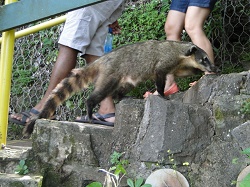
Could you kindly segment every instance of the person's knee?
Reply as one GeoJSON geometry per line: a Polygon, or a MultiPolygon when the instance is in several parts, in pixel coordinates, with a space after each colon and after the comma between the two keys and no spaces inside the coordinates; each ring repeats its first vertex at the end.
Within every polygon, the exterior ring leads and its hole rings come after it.
{"type": "Polygon", "coordinates": [[[185,30],[190,37],[191,39],[194,35],[195,36],[201,32],[203,32],[203,30],[202,26],[196,25],[192,23],[186,23],[185,26],[185,30]]]}
{"type": "Polygon", "coordinates": [[[167,22],[165,24],[165,32],[167,37],[175,34],[174,30],[176,30],[174,28],[176,27],[174,25],[167,22]]]}
{"type": "Polygon", "coordinates": [[[181,34],[178,28],[176,28],[176,26],[172,24],[170,24],[167,22],[166,21],[165,27],[165,31],[167,39],[172,40],[180,40],[180,36],[181,34]]]}

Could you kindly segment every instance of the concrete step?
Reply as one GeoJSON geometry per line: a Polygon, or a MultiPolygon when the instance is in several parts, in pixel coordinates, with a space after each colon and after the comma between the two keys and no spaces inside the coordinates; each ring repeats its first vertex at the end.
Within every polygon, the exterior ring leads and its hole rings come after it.
{"type": "Polygon", "coordinates": [[[0,173],[4,173],[13,174],[14,172],[14,171],[19,163],[20,160],[24,160],[27,158],[28,154],[28,152],[31,148],[31,144],[32,144],[31,140],[27,139],[25,140],[16,140],[7,142],[7,146],[3,149],[0,150],[0,173]]]}
{"type": "Polygon", "coordinates": [[[43,177],[38,175],[34,175],[30,174],[24,175],[15,174],[15,170],[19,164],[20,160],[24,160],[27,158],[29,150],[32,148],[32,143],[30,139],[27,139],[23,140],[19,140],[7,141],[7,145],[4,149],[0,150],[0,187],[11,187],[15,186],[30,187],[41,187],[43,177]]]}
{"type": "Polygon", "coordinates": [[[0,173],[0,187],[34,187],[41,187],[42,185],[42,176],[27,175],[9,174],[4,174],[0,173]]]}

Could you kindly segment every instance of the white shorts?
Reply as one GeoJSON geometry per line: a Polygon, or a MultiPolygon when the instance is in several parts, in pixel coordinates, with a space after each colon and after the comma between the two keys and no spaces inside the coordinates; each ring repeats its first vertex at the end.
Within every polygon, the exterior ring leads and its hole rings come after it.
{"type": "Polygon", "coordinates": [[[104,2],[93,5],[70,12],[67,14],[67,18],[63,30],[59,39],[59,44],[64,45],[77,50],[83,54],[88,54],[98,56],[102,56],[104,53],[104,44],[106,36],[108,32],[108,25],[116,21],[121,15],[124,7],[123,0],[110,0],[104,2]]]}

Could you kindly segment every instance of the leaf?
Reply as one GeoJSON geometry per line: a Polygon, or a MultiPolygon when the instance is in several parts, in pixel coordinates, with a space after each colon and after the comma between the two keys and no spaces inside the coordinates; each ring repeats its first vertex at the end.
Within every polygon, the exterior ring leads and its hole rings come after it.
{"type": "Polygon", "coordinates": [[[20,160],[19,164],[22,168],[25,164],[25,161],[24,160],[20,160]]]}
{"type": "Polygon", "coordinates": [[[122,155],[122,153],[119,153],[115,151],[114,152],[111,156],[111,162],[112,164],[116,164],[119,163],[119,160],[122,155]]]}
{"type": "Polygon", "coordinates": [[[23,172],[24,175],[28,173],[30,171],[28,169],[23,172]]]}
{"type": "Polygon", "coordinates": [[[127,174],[127,172],[123,166],[121,166],[121,171],[123,174],[127,174]]]}
{"type": "Polygon", "coordinates": [[[143,183],[143,178],[140,178],[136,180],[135,183],[135,187],[140,187],[143,183]]]}
{"type": "Polygon", "coordinates": [[[20,166],[21,165],[18,165],[15,170],[15,173],[19,173],[22,169],[20,166]]]}
{"type": "Polygon", "coordinates": [[[134,187],[134,184],[132,180],[131,179],[127,179],[127,183],[130,187],[134,187]]]}
{"type": "Polygon", "coordinates": [[[124,174],[126,174],[127,173],[123,166],[120,164],[118,165],[117,166],[116,172],[117,171],[118,171],[124,174]]]}
{"type": "Polygon", "coordinates": [[[46,45],[52,45],[53,41],[50,39],[46,38],[43,40],[43,44],[46,45]]]}
{"type": "Polygon", "coordinates": [[[71,100],[67,100],[66,103],[66,107],[69,108],[73,108],[74,106],[71,100]]]}
{"type": "Polygon", "coordinates": [[[150,184],[145,184],[140,187],[152,187],[152,185],[150,184]]]}
{"type": "Polygon", "coordinates": [[[112,171],[116,169],[116,166],[114,166],[110,168],[109,171],[112,171]]]}
{"type": "Polygon", "coordinates": [[[234,158],[232,161],[233,164],[237,164],[238,160],[238,158],[234,158]]]}
{"type": "Polygon", "coordinates": [[[93,182],[88,185],[85,187],[102,187],[102,184],[99,182],[93,182]]]}
{"type": "Polygon", "coordinates": [[[245,154],[250,154],[250,147],[245,149],[240,153],[245,154]]]}

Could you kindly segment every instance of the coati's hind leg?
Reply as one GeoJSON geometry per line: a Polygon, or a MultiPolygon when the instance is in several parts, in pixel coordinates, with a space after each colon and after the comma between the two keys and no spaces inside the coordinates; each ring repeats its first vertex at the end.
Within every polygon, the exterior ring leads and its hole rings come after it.
{"type": "Polygon", "coordinates": [[[156,78],[155,80],[157,92],[163,97],[164,97],[165,79],[166,81],[166,73],[159,71],[157,72],[156,73],[156,78]]]}
{"type": "Polygon", "coordinates": [[[114,91],[117,89],[119,82],[119,80],[111,77],[112,78],[107,78],[101,81],[98,81],[96,82],[94,91],[91,93],[89,97],[86,101],[87,109],[87,113],[90,120],[92,119],[93,110],[96,105],[98,104],[104,99],[108,96],[112,96],[114,91]]]}
{"type": "Polygon", "coordinates": [[[132,90],[135,86],[129,83],[124,84],[123,86],[119,86],[119,88],[114,92],[112,97],[115,99],[117,99],[119,101],[123,99],[128,92],[132,90]]]}

